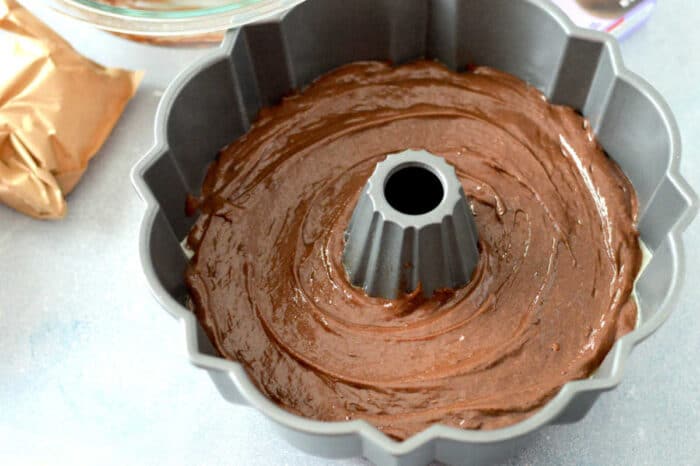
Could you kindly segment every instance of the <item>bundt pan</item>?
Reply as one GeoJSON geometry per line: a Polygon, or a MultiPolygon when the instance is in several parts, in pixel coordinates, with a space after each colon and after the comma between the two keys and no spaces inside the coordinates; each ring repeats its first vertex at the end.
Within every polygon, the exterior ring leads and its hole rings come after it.
{"type": "Polygon", "coordinates": [[[279,17],[229,32],[220,48],[192,65],[173,82],[163,98],[157,114],[155,147],[133,169],[133,182],[147,205],[140,236],[140,253],[146,277],[161,305],[183,323],[191,363],[208,371],[223,397],[232,402],[252,405],[267,415],[285,438],[307,452],[328,457],[364,456],[379,465],[422,465],[436,459],[451,464],[474,464],[489,462],[509,454],[542,425],[573,422],[583,417],[598,396],[618,385],[630,350],[666,320],[678,295],[684,271],[681,234],[696,212],[695,196],[679,174],[680,139],[674,118],[657,91],[623,67],[618,46],[610,36],[577,28],[555,6],[541,0],[308,0],[279,17]],[[635,288],[640,308],[638,328],[617,342],[592,377],[569,383],[535,415],[515,425],[491,431],[468,431],[436,425],[402,442],[394,441],[365,421],[323,422],[299,417],[280,408],[257,389],[240,364],[218,357],[193,314],[184,306],[187,294],[183,278],[187,259],[180,244],[196,218],[184,215],[186,194],[198,193],[206,171],[219,149],[245,133],[261,108],[278,103],[281,97],[309,84],[314,78],[342,64],[360,60],[387,60],[398,64],[424,57],[438,60],[459,71],[472,64],[487,65],[515,74],[544,92],[553,103],[570,105],[586,115],[608,154],[620,165],[635,186],[640,202],[639,230],[651,257],[635,288]]]}

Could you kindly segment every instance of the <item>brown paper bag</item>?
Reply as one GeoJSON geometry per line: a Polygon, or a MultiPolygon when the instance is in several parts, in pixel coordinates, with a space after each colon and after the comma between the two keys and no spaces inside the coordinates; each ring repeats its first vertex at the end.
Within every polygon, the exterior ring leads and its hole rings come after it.
{"type": "Polygon", "coordinates": [[[58,219],[64,216],[66,211],[65,197],[75,186],[86,169],[89,161],[104,143],[136,89],[142,74],[103,67],[78,54],[69,44],[20,5],[13,0],[0,0],[0,29],[11,33],[9,38],[0,36],[0,201],[19,211],[38,218],[58,219]]]}

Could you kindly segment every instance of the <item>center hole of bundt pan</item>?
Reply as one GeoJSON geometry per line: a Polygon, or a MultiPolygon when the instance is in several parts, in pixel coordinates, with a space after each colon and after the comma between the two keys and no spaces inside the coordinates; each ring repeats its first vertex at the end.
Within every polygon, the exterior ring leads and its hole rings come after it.
{"type": "Polygon", "coordinates": [[[432,154],[423,149],[409,149],[388,156],[377,164],[360,195],[345,233],[343,261],[348,278],[353,285],[363,288],[368,296],[395,299],[402,293],[413,292],[420,287],[424,296],[431,297],[435,290],[460,288],[468,282],[479,259],[477,227],[455,169],[443,158],[432,154]]]}
{"type": "Polygon", "coordinates": [[[386,181],[384,188],[384,196],[391,207],[404,214],[411,215],[420,215],[428,213],[440,205],[444,197],[444,188],[439,178],[429,168],[419,165],[408,165],[399,168],[390,175],[386,181]]]}

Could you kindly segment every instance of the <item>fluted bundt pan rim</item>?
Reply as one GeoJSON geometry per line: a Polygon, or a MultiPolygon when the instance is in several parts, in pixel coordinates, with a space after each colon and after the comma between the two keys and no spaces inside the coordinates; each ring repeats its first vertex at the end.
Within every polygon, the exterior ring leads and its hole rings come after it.
{"type": "MultiPolygon", "coordinates": [[[[218,68],[235,68],[234,49],[238,41],[254,39],[257,26],[229,32],[219,48],[191,65],[175,79],[162,98],[156,117],[154,148],[137,163],[132,172],[132,181],[147,206],[141,225],[139,247],[145,276],[156,298],[165,309],[182,322],[189,356],[193,364],[207,370],[226,400],[253,405],[274,421],[288,440],[303,449],[319,455],[341,457],[363,455],[381,464],[423,464],[435,459],[451,461],[491,458],[495,451],[506,448],[546,424],[573,421],[585,414],[599,393],[614,387],[620,382],[627,357],[632,348],[658,328],[670,313],[677,299],[685,270],[681,234],[697,212],[697,198],[679,172],[680,138],[676,123],[666,103],[650,85],[624,67],[618,46],[612,36],[575,27],[554,5],[542,0],[522,0],[511,3],[535,8],[562,31],[566,38],[565,48],[580,43],[601,46],[599,64],[608,59],[612,75],[609,93],[601,117],[591,117],[593,127],[599,135],[606,131],[604,118],[617,86],[628,86],[651,104],[662,124],[658,133],[669,141],[663,155],[668,158],[663,175],[643,201],[641,227],[653,232],[655,225],[663,221],[667,231],[648,234],[648,244],[652,250],[661,255],[668,273],[667,282],[645,309],[642,302],[641,323],[637,329],[616,342],[600,368],[610,376],[597,376],[567,383],[556,396],[534,415],[512,426],[490,431],[461,430],[437,424],[401,442],[392,439],[365,421],[325,422],[308,419],[287,412],[268,399],[257,389],[240,364],[216,356],[193,314],[184,305],[185,293],[184,286],[171,271],[183,267],[186,260],[165,252],[171,234],[181,240],[192,221],[177,215],[177,208],[184,210],[184,193],[197,191],[199,185],[192,178],[201,179],[203,172],[190,176],[176,163],[170,127],[177,124],[179,104],[191,83],[218,68]],[[646,210],[654,211],[669,198],[678,204],[678,210],[660,219],[645,220],[646,210]],[[166,186],[180,183],[179,191],[166,186]]],[[[242,115],[240,125],[245,128],[250,124],[250,110],[257,107],[243,99],[236,102],[242,115]]],[[[302,9],[319,7],[318,2],[309,0],[275,21],[283,21],[302,9]]],[[[249,78],[235,71],[233,80],[236,87],[249,78]]],[[[558,92],[553,85],[543,89],[548,95],[558,92]]],[[[290,82],[298,86],[303,79],[291,77],[290,82]]],[[[592,83],[585,100],[591,101],[592,83]]],[[[260,96],[261,105],[265,103],[265,96],[260,96]]]]}

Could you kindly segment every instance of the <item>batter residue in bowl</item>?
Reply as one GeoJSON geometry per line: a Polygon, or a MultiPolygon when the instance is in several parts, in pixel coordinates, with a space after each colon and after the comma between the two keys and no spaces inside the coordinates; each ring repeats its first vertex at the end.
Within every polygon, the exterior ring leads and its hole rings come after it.
{"type": "Polygon", "coordinates": [[[567,381],[588,377],[618,338],[633,329],[636,321],[636,305],[631,294],[641,257],[636,227],[637,199],[630,182],[601,149],[585,119],[570,108],[550,105],[539,91],[511,75],[483,67],[462,75],[428,61],[397,67],[375,62],[355,63],[326,74],[304,91],[263,112],[248,133],[225,149],[211,167],[203,187],[200,216],[188,239],[195,254],[186,273],[194,310],[221,355],[242,363],[260,390],[290,412],[321,420],[365,419],[389,435],[401,440],[437,422],[467,429],[493,429],[519,422],[541,408],[567,381]],[[454,165],[472,204],[480,236],[481,260],[468,286],[423,300],[418,293],[393,300],[371,298],[349,284],[341,262],[344,232],[358,195],[379,160],[408,148],[425,149],[454,165]]]}

